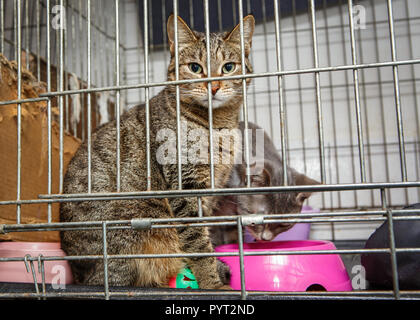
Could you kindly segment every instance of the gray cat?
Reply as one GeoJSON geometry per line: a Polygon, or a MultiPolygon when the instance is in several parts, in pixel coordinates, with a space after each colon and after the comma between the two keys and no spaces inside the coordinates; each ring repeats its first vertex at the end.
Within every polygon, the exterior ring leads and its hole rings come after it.
{"type": "MultiPolygon", "coordinates": [[[[256,195],[233,195],[218,197],[218,201],[213,214],[218,215],[274,214],[289,213],[297,213],[301,211],[304,201],[311,196],[311,192],[289,192],[287,193],[276,193],[256,195]]],[[[251,186],[256,187],[279,186],[283,186],[283,163],[273,143],[264,131],[264,157],[256,160],[263,163],[262,168],[258,171],[255,162],[251,166],[251,186]]],[[[278,234],[288,230],[295,224],[291,223],[268,223],[263,225],[247,226],[248,231],[258,240],[264,240],[268,241],[274,239],[278,234]]],[[[213,243],[215,246],[230,243],[236,243],[238,239],[237,227],[215,227],[211,229],[213,243]]],[[[245,162],[234,166],[227,184],[226,188],[246,187],[246,167],[245,162]]],[[[298,172],[291,167],[287,167],[288,179],[288,185],[315,185],[320,183],[298,172]]],[[[252,134],[251,142],[255,143],[257,135],[257,130],[263,130],[262,128],[248,121],[248,127],[252,134]]],[[[244,123],[240,122],[240,130],[244,133],[244,123]]]]}
{"type": "MultiPolygon", "coordinates": [[[[210,34],[211,70],[207,70],[205,35],[191,30],[183,20],[178,17],[179,79],[200,79],[209,76],[229,76],[242,74],[239,24],[231,32],[210,34]]],[[[109,285],[157,287],[167,287],[169,279],[177,274],[186,263],[191,268],[201,288],[222,288],[226,282],[221,271],[219,275],[220,265],[215,257],[196,258],[110,259],[108,263],[109,285]]],[[[60,209],[61,221],[75,222],[80,221],[122,220],[137,218],[163,218],[196,216],[198,211],[197,198],[184,198],[70,202],[62,204],[60,209]]],[[[108,254],[138,254],[201,253],[214,252],[207,227],[155,229],[141,231],[114,229],[107,231],[108,254]]],[[[121,117],[120,128],[121,150],[121,191],[143,191],[147,189],[146,162],[146,129],[145,105],[140,105],[132,108],[121,117]]],[[[178,189],[177,163],[162,164],[157,156],[161,143],[158,138],[161,128],[176,132],[176,86],[170,84],[150,100],[151,176],[151,190],[178,189]]],[[[92,192],[116,192],[116,124],[114,120],[98,128],[92,136],[92,192]]],[[[182,146],[190,147],[192,142],[184,140],[191,130],[200,130],[208,135],[209,127],[207,82],[179,84],[181,120],[187,129],[182,135],[182,146]]],[[[238,127],[240,110],[242,102],[242,79],[215,81],[211,82],[213,101],[213,128],[218,129],[234,129],[238,127]]],[[[102,231],[96,230],[82,231],[65,231],[61,233],[62,247],[68,255],[102,255],[102,231]]],[[[68,166],[64,182],[64,193],[85,193],[88,188],[87,165],[87,144],[83,143],[68,166]]],[[[70,260],[75,283],[94,285],[103,284],[104,268],[102,260],[85,260],[70,260]]],[[[209,163],[189,164],[182,164],[182,189],[196,189],[211,188],[209,163]]],[[[253,72],[248,58],[255,23],[253,16],[246,16],[243,21],[246,73],[253,72]]],[[[171,56],[168,72],[168,80],[175,80],[174,16],[170,16],[167,25],[171,56]]],[[[233,163],[217,163],[214,168],[215,188],[221,188],[227,183],[233,163]]],[[[211,216],[214,203],[214,197],[204,197],[203,202],[203,213],[211,216]]],[[[234,155],[235,151],[232,146],[222,152],[234,155]]]]}

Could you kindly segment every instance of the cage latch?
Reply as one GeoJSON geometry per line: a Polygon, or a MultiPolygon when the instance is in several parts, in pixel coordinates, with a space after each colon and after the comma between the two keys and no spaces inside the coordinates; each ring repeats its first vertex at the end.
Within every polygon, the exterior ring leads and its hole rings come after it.
{"type": "Polygon", "coordinates": [[[261,224],[265,223],[264,222],[264,215],[256,214],[252,214],[250,215],[245,215],[241,216],[241,221],[243,226],[247,226],[252,225],[250,226],[261,224]]]}
{"type": "Polygon", "coordinates": [[[136,230],[140,230],[151,229],[152,223],[151,219],[145,218],[141,218],[143,219],[132,219],[131,222],[131,227],[136,230]]]}

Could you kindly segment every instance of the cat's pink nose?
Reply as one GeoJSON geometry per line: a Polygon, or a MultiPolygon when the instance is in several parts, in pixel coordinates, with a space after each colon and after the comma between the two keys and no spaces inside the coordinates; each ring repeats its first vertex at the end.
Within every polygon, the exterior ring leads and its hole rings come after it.
{"type": "Polygon", "coordinates": [[[212,89],[211,90],[213,95],[215,95],[220,88],[220,85],[218,81],[214,81],[210,83],[212,84],[211,85],[212,89]]]}

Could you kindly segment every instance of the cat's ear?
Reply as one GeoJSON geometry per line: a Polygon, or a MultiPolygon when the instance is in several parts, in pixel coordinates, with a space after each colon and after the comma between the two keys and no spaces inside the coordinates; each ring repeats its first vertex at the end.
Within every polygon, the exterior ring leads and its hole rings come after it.
{"type": "Polygon", "coordinates": [[[252,175],[250,176],[251,182],[251,186],[254,187],[261,187],[270,186],[271,182],[271,179],[270,174],[264,167],[261,172],[262,173],[260,173],[256,175],[252,175]]]}
{"type": "MultiPolygon", "coordinates": [[[[317,185],[321,184],[321,183],[311,178],[310,178],[303,174],[296,172],[294,172],[294,176],[295,184],[298,185],[317,185]]],[[[312,192],[299,192],[296,197],[296,200],[299,205],[303,205],[304,201],[308,199],[312,194],[312,192]]]]}
{"type": "MultiPolygon", "coordinates": [[[[177,18],[178,22],[177,24],[178,36],[178,49],[180,50],[187,45],[197,40],[197,39],[192,30],[188,26],[184,20],[178,16],[177,18]]],[[[173,56],[175,51],[175,39],[174,20],[174,16],[173,14],[169,16],[167,23],[167,31],[170,48],[171,55],[173,56]]]]}
{"type": "MultiPolygon", "coordinates": [[[[253,16],[249,15],[243,18],[243,30],[245,51],[245,55],[248,56],[251,48],[252,46],[252,38],[254,30],[255,24],[255,20],[253,16]]],[[[228,41],[236,43],[235,44],[240,46],[240,24],[239,24],[225,37],[225,41],[228,41]]]]}
{"type": "Polygon", "coordinates": [[[312,194],[311,192],[301,192],[297,194],[296,198],[296,202],[300,205],[302,206],[303,204],[312,194]]]}

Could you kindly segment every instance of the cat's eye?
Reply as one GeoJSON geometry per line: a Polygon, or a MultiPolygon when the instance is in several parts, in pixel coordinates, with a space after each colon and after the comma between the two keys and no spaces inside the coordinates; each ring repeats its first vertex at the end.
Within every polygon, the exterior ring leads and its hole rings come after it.
{"type": "Polygon", "coordinates": [[[230,63],[226,63],[222,68],[222,72],[225,74],[227,74],[233,72],[235,68],[235,64],[231,62],[230,63]]]}
{"type": "Polygon", "coordinates": [[[199,64],[195,63],[190,63],[189,66],[190,70],[194,73],[198,74],[202,72],[202,68],[199,64]]]}

